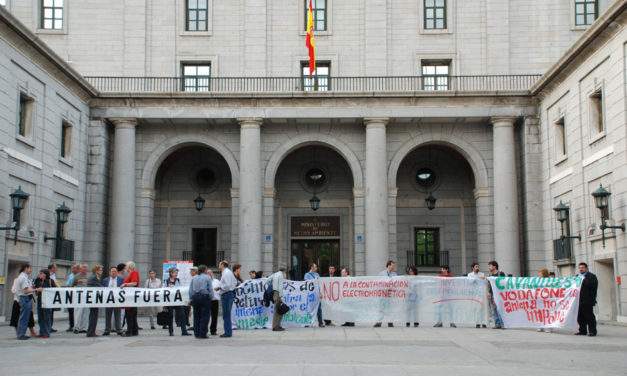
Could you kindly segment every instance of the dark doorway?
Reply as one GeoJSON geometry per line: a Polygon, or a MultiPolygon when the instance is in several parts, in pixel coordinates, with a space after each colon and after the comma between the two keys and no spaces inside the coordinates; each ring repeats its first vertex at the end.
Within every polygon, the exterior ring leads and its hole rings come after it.
{"type": "Polygon", "coordinates": [[[302,280],[304,276],[309,270],[309,265],[314,261],[318,266],[320,276],[328,276],[328,267],[333,264],[339,272],[340,266],[340,239],[333,240],[292,240],[291,261],[290,278],[293,280],[302,280]]]}
{"type": "Polygon", "coordinates": [[[212,267],[215,267],[217,263],[216,257],[217,253],[217,228],[192,228],[192,259],[195,265],[204,265],[212,267]]]}

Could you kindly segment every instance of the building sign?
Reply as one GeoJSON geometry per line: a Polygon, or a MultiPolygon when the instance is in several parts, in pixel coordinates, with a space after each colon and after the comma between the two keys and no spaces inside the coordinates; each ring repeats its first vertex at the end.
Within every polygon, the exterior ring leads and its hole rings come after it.
{"type": "Polygon", "coordinates": [[[340,237],[340,217],[336,216],[326,217],[313,216],[309,217],[291,217],[291,237],[340,237]]]}

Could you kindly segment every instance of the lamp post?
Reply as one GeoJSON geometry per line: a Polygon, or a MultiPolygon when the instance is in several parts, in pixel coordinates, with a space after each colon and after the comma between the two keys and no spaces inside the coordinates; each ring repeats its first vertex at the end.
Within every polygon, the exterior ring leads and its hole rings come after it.
{"type": "Polygon", "coordinates": [[[436,206],[436,203],[437,199],[431,194],[433,193],[429,193],[429,195],[425,198],[425,202],[426,206],[429,210],[434,210],[436,206]]]}
{"type": "Polygon", "coordinates": [[[12,222],[10,226],[6,226],[0,227],[0,230],[15,230],[14,243],[15,245],[17,241],[18,233],[20,227],[20,213],[24,208],[25,203],[29,196],[29,194],[21,190],[21,186],[19,186],[14,192],[10,194],[12,209],[12,222]]]}
{"type": "Polygon", "coordinates": [[[314,196],[309,200],[311,209],[314,211],[317,211],[320,207],[320,200],[314,193],[314,196]]]}
{"type": "Polygon", "coordinates": [[[204,207],[205,203],[205,199],[203,199],[200,195],[195,199],[194,200],[195,206],[197,211],[201,211],[204,207]]]}
{"type": "Polygon", "coordinates": [[[600,210],[601,214],[601,223],[600,228],[602,232],[602,238],[603,248],[605,248],[605,229],[620,229],[625,233],[625,224],[617,225],[607,225],[607,221],[609,218],[609,198],[612,193],[605,189],[601,184],[592,194],[595,201],[595,206],[600,210]]]}
{"type": "Polygon", "coordinates": [[[65,223],[67,223],[69,219],[69,214],[73,211],[65,205],[65,201],[60,205],[59,205],[55,211],[56,213],[56,232],[54,237],[49,237],[44,234],[44,242],[47,242],[49,240],[55,240],[55,258],[62,258],[61,256],[62,244],[64,239],[63,234],[63,230],[65,223]]]}

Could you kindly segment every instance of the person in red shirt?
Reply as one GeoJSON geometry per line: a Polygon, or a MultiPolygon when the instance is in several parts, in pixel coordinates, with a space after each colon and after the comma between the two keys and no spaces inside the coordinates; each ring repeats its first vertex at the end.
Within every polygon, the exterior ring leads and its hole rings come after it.
{"type": "MultiPolygon", "coordinates": [[[[447,299],[448,297],[447,284],[445,281],[441,281],[441,300],[436,308],[437,323],[433,327],[442,327],[443,325],[442,320],[443,314],[452,320],[452,313],[453,315],[451,304],[447,299]]],[[[448,265],[442,265],[439,272],[438,277],[447,278],[453,277],[453,276],[448,265]]],[[[451,321],[449,326],[452,328],[456,328],[456,324],[451,321]]]]}
{"type": "MultiPolygon", "coordinates": [[[[131,307],[125,309],[126,318],[127,330],[124,336],[128,337],[133,336],[138,336],[137,310],[138,311],[137,307],[131,307]]],[[[133,261],[129,261],[126,265],[128,271],[128,275],[120,287],[138,287],[140,282],[140,277],[139,273],[136,269],[136,265],[133,261]]]]}

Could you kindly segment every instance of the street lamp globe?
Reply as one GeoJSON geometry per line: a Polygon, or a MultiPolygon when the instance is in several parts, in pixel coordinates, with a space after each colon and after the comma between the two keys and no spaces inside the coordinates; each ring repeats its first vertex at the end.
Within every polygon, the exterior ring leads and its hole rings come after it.
{"type": "Polygon", "coordinates": [[[197,211],[201,211],[204,207],[205,201],[200,195],[195,199],[194,200],[195,206],[197,211]]]}
{"type": "Polygon", "coordinates": [[[426,206],[429,210],[434,210],[436,206],[436,201],[437,199],[431,194],[433,193],[429,193],[429,195],[425,198],[425,202],[426,206]]]}
{"type": "Polygon", "coordinates": [[[18,211],[23,209],[25,204],[25,202],[28,198],[29,196],[30,195],[22,190],[20,185],[14,192],[10,194],[11,202],[13,210],[17,210],[18,211]]]}
{"type": "Polygon", "coordinates": [[[69,215],[72,211],[70,208],[65,205],[65,202],[64,202],[55,210],[57,215],[57,220],[60,224],[64,224],[68,222],[69,216],[69,215]]]}
{"type": "Polygon", "coordinates": [[[552,209],[556,212],[556,213],[558,221],[562,223],[568,220],[569,214],[569,206],[565,205],[561,200],[558,205],[552,209]]]}
{"type": "Polygon", "coordinates": [[[608,207],[609,197],[612,193],[607,190],[606,190],[601,184],[598,189],[597,189],[591,194],[594,198],[595,202],[595,206],[602,211],[603,211],[608,207]]]}

